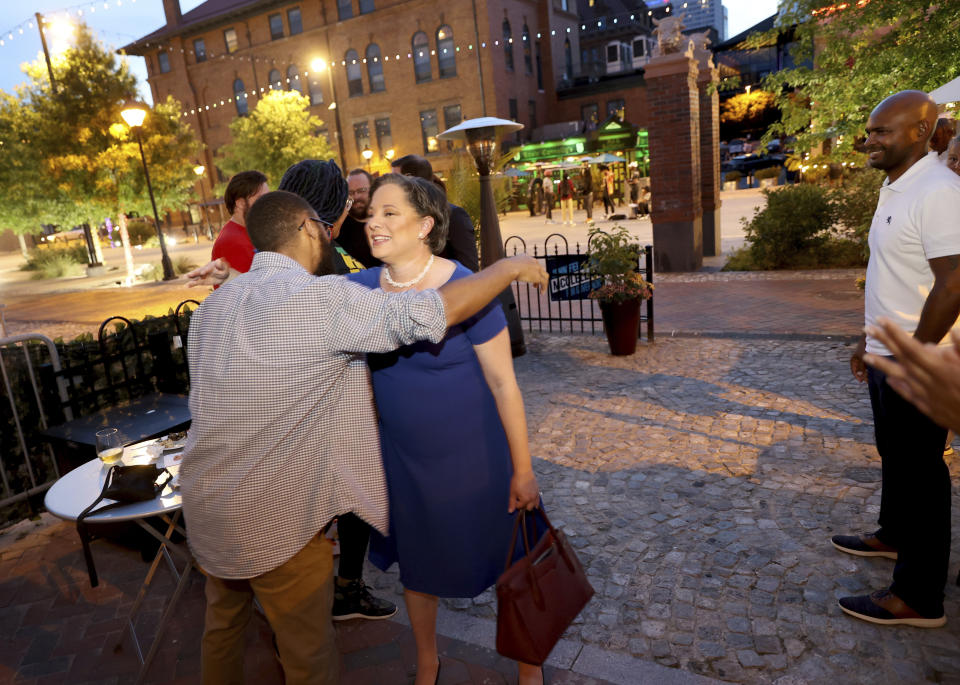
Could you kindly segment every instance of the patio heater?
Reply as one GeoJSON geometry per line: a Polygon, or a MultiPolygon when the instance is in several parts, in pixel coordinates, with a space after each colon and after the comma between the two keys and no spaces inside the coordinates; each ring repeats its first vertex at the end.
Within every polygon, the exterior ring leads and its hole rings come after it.
{"type": "MultiPolygon", "coordinates": [[[[513,121],[490,117],[482,117],[467,120],[437,135],[440,140],[464,140],[467,148],[473,157],[479,174],[481,219],[480,226],[480,267],[486,267],[505,256],[495,200],[490,175],[491,169],[495,162],[497,148],[504,134],[522,129],[523,125],[513,121]]],[[[498,297],[507,319],[513,357],[525,355],[525,342],[512,287],[508,286],[498,297]]]]}

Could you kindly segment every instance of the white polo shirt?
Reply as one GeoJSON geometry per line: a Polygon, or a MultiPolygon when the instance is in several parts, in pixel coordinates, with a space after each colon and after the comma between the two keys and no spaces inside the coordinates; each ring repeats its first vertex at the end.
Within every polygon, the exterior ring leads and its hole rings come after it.
{"type": "MultiPolygon", "coordinates": [[[[916,330],[924,304],[934,284],[934,276],[927,261],[936,258],[960,254],[960,177],[938,162],[937,152],[931,152],[912,166],[892,184],[886,179],[882,187],[869,235],[870,256],[867,269],[865,300],[865,320],[868,325],[875,325],[879,317],[886,317],[911,334],[916,330]]],[[[868,335],[866,349],[870,354],[891,355],[883,344],[868,335]]],[[[949,336],[945,336],[941,344],[949,344],[949,336]]],[[[954,329],[960,329],[955,322],[954,329]]]]}

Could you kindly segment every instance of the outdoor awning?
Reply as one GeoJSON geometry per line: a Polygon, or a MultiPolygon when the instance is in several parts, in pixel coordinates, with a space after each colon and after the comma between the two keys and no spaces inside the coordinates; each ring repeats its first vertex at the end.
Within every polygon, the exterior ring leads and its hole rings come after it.
{"type": "Polygon", "coordinates": [[[959,77],[930,92],[929,94],[937,104],[945,104],[960,101],[960,77],[959,77]]]}

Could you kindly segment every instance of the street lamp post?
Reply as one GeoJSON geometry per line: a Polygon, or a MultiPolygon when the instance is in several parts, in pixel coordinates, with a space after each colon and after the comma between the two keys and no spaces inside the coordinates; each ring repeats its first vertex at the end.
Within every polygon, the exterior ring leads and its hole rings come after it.
{"type": "Polygon", "coordinates": [[[207,212],[206,203],[207,203],[203,181],[203,175],[206,167],[198,162],[194,168],[194,172],[198,177],[198,182],[200,187],[202,202],[201,208],[203,217],[206,224],[208,238],[212,241],[214,238],[211,224],[207,212]]]}
{"type": "Polygon", "coordinates": [[[367,144],[361,154],[365,161],[367,167],[367,171],[370,172],[370,161],[373,155],[373,151],[369,147],[367,144]]]}
{"type": "MultiPolygon", "coordinates": [[[[481,117],[464,121],[438,135],[440,140],[463,140],[474,159],[479,174],[481,214],[480,236],[481,244],[481,267],[487,267],[505,256],[498,216],[490,175],[491,169],[495,161],[495,153],[503,134],[523,129],[522,124],[493,117],[481,117]]],[[[526,353],[523,333],[512,288],[508,287],[498,296],[507,318],[513,356],[517,357],[526,353]]]]}
{"type": "Polygon", "coordinates": [[[338,103],[332,71],[331,65],[328,65],[322,58],[316,58],[311,63],[311,69],[314,71],[321,71],[326,70],[328,77],[328,83],[331,95],[333,99],[327,109],[334,111],[336,130],[335,134],[337,139],[340,162],[341,169],[346,169],[345,162],[345,150],[343,140],[338,103]]]}
{"type": "Polygon", "coordinates": [[[155,226],[162,255],[161,260],[164,275],[163,280],[174,280],[176,276],[167,250],[164,236],[162,231],[146,160],[142,143],[141,128],[147,113],[147,108],[139,103],[126,103],[121,113],[126,124],[135,131],[136,135],[146,182],[155,220],[155,226]]]}

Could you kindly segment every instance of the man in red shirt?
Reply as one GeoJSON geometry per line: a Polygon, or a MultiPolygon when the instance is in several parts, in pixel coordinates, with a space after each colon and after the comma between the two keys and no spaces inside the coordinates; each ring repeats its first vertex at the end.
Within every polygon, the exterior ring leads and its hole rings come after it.
{"type": "Polygon", "coordinates": [[[216,240],[212,249],[212,261],[222,257],[229,265],[232,272],[245,273],[249,270],[256,251],[248,236],[246,228],[246,216],[256,199],[269,191],[266,177],[262,172],[250,170],[238,173],[230,179],[224,195],[224,199],[227,209],[232,214],[231,218],[224,226],[216,240]]]}

